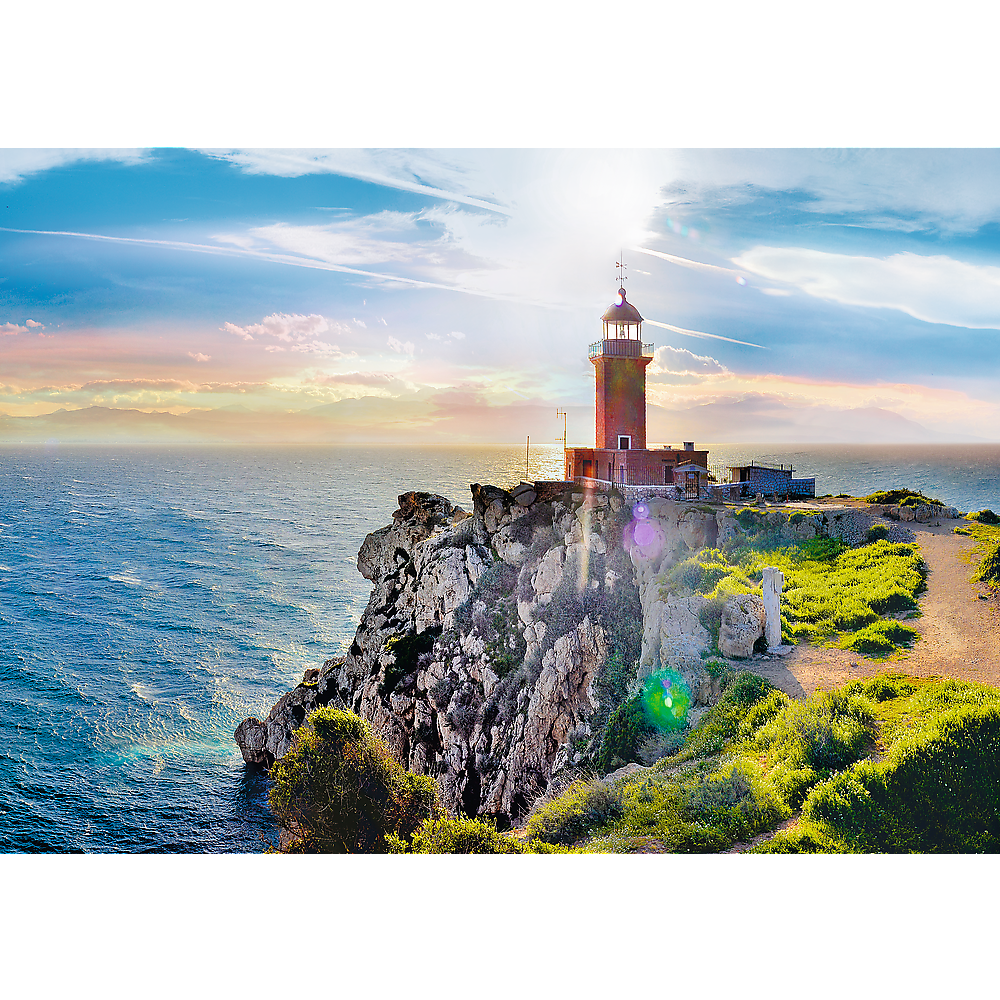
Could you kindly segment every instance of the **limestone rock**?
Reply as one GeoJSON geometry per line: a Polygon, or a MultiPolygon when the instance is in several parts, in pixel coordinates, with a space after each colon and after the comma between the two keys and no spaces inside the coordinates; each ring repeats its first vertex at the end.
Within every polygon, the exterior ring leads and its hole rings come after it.
{"type": "Polygon", "coordinates": [[[745,594],[730,598],[723,607],[719,640],[719,648],[723,655],[733,658],[748,658],[752,656],[754,643],[764,635],[765,621],[765,611],[763,599],[756,595],[745,594]]]}
{"type": "Polygon", "coordinates": [[[266,752],[266,740],[267,730],[265,725],[255,717],[249,717],[241,722],[234,734],[235,741],[240,748],[244,761],[248,764],[268,764],[269,760],[266,752]]]}
{"type": "Polygon", "coordinates": [[[372,584],[371,595],[347,655],[328,661],[280,699],[263,722],[248,720],[239,736],[250,752],[275,760],[284,755],[309,712],[324,705],[348,708],[368,720],[401,763],[418,773],[435,775],[444,807],[470,815],[523,816],[553,780],[580,761],[598,703],[599,678],[608,655],[610,616],[633,613],[643,624],[640,674],[665,666],[680,670],[703,701],[712,697],[700,656],[710,639],[698,616],[705,599],[696,595],[660,597],[661,574],[699,548],[717,543],[723,523],[714,512],[655,497],[644,530],[626,529],[621,495],[575,492],[572,483],[534,483],[507,490],[473,483],[471,516],[434,493],[402,493],[392,523],[367,536],[358,557],[358,568],[372,584]]]}

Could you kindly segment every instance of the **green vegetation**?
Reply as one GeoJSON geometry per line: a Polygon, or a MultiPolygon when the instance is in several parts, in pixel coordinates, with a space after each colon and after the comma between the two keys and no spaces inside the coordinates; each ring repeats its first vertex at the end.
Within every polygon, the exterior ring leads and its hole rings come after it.
{"type": "Polygon", "coordinates": [[[1000,850],[1000,691],[986,686],[950,680],[924,680],[889,673],[795,702],[756,675],[741,673],[730,679],[722,698],[688,736],[681,752],[617,783],[579,781],[534,814],[528,828],[530,835],[586,853],[650,851],[699,852],[724,850],[736,843],[758,843],[751,850],[762,853],[926,852],[995,852],[1000,850]],[[789,828],[773,832],[786,819],[789,828]]]}
{"type": "MultiPolygon", "coordinates": [[[[818,538],[792,543],[781,541],[769,545],[761,530],[748,544],[725,550],[706,549],[671,568],[664,581],[662,593],[687,589],[705,595],[711,602],[702,612],[702,622],[716,638],[722,606],[726,598],[743,593],[761,593],[762,570],[766,566],[777,566],[785,576],[781,605],[783,640],[792,643],[801,639],[849,648],[883,658],[910,644],[917,634],[912,628],[881,620],[881,616],[916,610],[916,598],[925,588],[926,570],[915,543],[893,543],[877,536],[868,544],[851,550],[837,539],[818,538]]],[[[758,528],[758,521],[746,518],[747,523],[758,528]]]]}
{"type": "Polygon", "coordinates": [[[990,509],[965,515],[970,524],[953,529],[958,533],[972,536],[978,542],[970,554],[970,559],[977,565],[971,580],[985,583],[992,588],[1000,588],[1000,520],[990,509]]]}
{"type": "Polygon", "coordinates": [[[912,491],[906,488],[897,488],[892,490],[876,492],[861,498],[868,503],[884,505],[903,506],[919,506],[924,504],[942,506],[947,506],[942,500],[927,497],[918,491],[912,491]]]}
{"type": "Polygon", "coordinates": [[[664,670],[647,677],[641,690],[612,712],[604,729],[601,743],[595,759],[595,764],[599,772],[603,773],[629,762],[647,762],[644,758],[644,746],[651,738],[661,734],[676,734],[676,739],[662,742],[663,751],[670,746],[676,749],[681,743],[680,731],[684,728],[691,699],[691,693],[681,674],[671,670],[664,670]]]}
{"type": "Polygon", "coordinates": [[[440,813],[434,779],[405,771],[392,757],[383,742],[373,734],[368,724],[355,714],[330,708],[321,708],[311,713],[295,734],[290,751],[271,767],[272,786],[268,804],[279,824],[289,832],[290,840],[282,849],[285,853],[386,853],[389,849],[388,835],[405,842],[421,822],[440,813]]]}
{"type": "Polygon", "coordinates": [[[586,835],[593,829],[601,827],[621,817],[622,813],[621,795],[613,785],[599,779],[590,781],[575,781],[555,800],[537,809],[528,821],[526,832],[529,838],[553,844],[571,845],[586,835]]]}
{"type": "Polygon", "coordinates": [[[386,649],[394,654],[394,662],[386,666],[383,680],[379,688],[380,694],[391,694],[403,678],[417,670],[419,656],[431,652],[435,639],[442,631],[441,626],[433,626],[424,632],[389,638],[386,643],[386,649]]]}
{"type": "Polygon", "coordinates": [[[445,816],[440,806],[435,779],[403,770],[365,721],[353,713],[322,707],[312,712],[295,734],[290,751],[272,766],[269,803],[274,816],[288,834],[279,850],[283,853],[410,853],[488,854],[565,853],[566,848],[536,840],[521,841],[512,835],[499,833],[491,820],[445,816]]]}
{"type": "Polygon", "coordinates": [[[521,841],[512,835],[499,833],[492,821],[465,817],[447,818],[426,819],[414,833],[409,847],[400,837],[389,837],[390,853],[441,854],[554,854],[569,853],[565,847],[536,840],[521,841]]]}

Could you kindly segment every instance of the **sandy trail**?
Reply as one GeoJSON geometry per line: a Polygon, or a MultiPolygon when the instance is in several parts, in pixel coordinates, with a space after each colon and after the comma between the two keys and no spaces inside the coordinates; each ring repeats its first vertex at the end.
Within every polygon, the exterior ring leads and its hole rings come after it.
{"type": "Polygon", "coordinates": [[[801,644],[785,657],[754,658],[747,666],[792,696],[802,698],[817,690],[828,690],[850,680],[895,670],[919,677],[942,676],[1000,686],[1000,601],[983,585],[969,582],[974,568],[967,559],[976,542],[968,536],[954,534],[953,528],[963,521],[943,520],[940,524],[908,522],[928,566],[927,590],[918,601],[923,617],[907,621],[922,637],[898,659],[879,663],[850,651],[801,644]]]}

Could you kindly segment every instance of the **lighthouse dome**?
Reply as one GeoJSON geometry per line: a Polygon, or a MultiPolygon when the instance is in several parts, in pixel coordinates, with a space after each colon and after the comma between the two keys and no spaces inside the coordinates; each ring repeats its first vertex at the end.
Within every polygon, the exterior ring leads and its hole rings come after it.
{"type": "Polygon", "coordinates": [[[601,318],[605,324],[627,325],[637,325],[643,322],[643,318],[635,307],[626,301],[625,288],[620,288],[619,293],[619,301],[610,305],[601,318]]]}

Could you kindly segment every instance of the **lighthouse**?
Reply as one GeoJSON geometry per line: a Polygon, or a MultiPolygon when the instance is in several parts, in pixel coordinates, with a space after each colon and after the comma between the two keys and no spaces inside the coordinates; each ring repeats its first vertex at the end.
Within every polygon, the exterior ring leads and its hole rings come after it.
{"type": "Polygon", "coordinates": [[[595,369],[595,448],[565,448],[565,479],[578,481],[582,486],[600,489],[632,487],[681,487],[686,496],[697,496],[707,480],[707,450],[695,450],[694,442],[684,442],[682,448],[663,447],[647,449],[646,408],[646,368],[652,362],[654,345],[642,341],[642,315],[628,300],[622,283],[615,302],[610,305],[601,317],[603,337],[589,346],[589,358],[595,369]]]}
{"type": "Polygon", "coordinates": [[[642,317],[636,308],[627,301],[624,287],[620,287],[618,301],[609,306],[601,318],[603,325],[603,339],[590,345],[589,356],[595,368],[596,390],[596,448],[604,450],[626,451],[646,449],[645,370],[652,360],[652,344],[643,344],[641,338],[642,317]]]}

